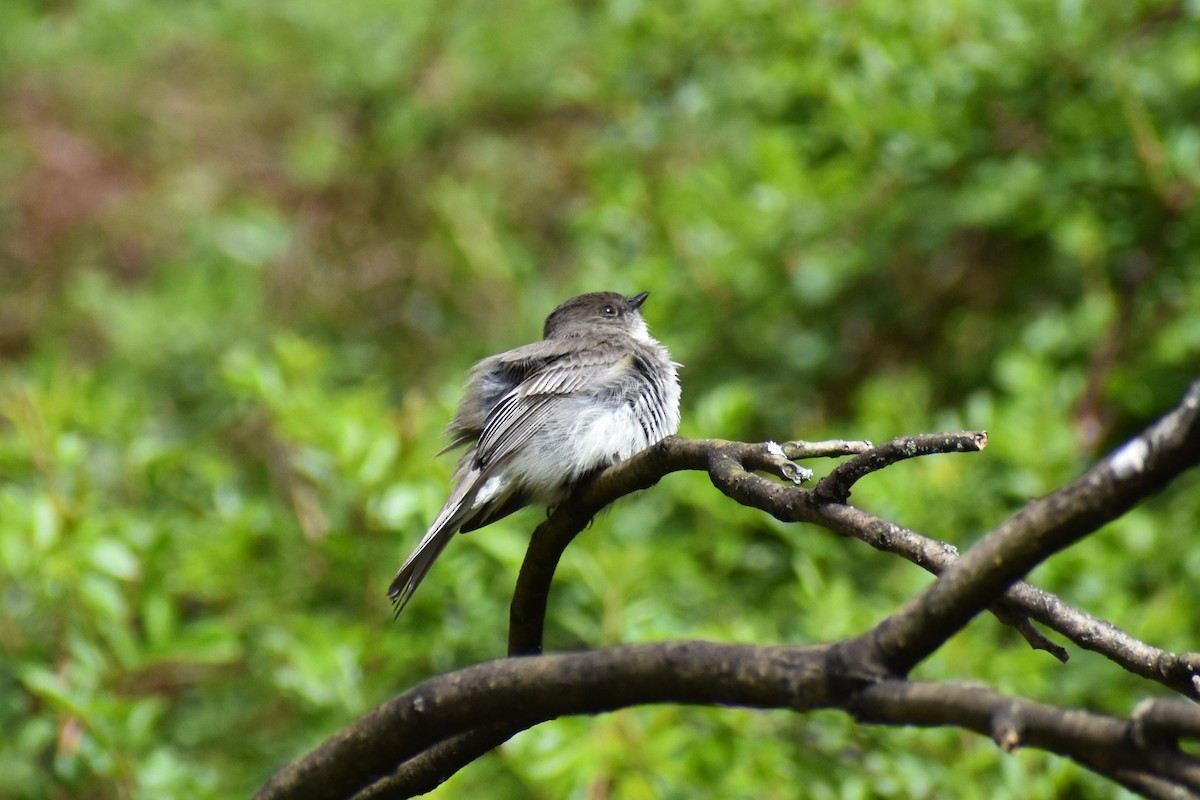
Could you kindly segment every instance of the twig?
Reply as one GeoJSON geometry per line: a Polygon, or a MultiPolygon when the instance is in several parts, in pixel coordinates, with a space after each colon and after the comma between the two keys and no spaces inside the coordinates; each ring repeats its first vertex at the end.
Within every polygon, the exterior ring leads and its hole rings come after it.
{"type": "Polygon", "coordinates": [[[839,464],[813,488],[813,496],[820,501],[843,503],[849,498],[851,486],[862,477],[903,460],[926,455],[954,452],[979,452],[986,448],[988,441],[986,431],[900,437],[839,464]]]}

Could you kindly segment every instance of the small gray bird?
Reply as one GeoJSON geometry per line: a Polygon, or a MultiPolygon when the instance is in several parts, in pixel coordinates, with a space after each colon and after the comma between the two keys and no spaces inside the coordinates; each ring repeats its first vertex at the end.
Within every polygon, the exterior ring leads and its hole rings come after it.
{"type": "Polygon", "coordinates": [[[626,458],[678,431],[680,391],[675,365],[665,348],[652,338],[638,310],[649,293],[626,297],[609,291],[579,295],[559,305],[545,321],[543,340],[486,358],[471,368],[463,400],[447,430],[454,440],[441,452],[469,444],[454,473],[455,486],[436,519],[393,579],[388,592],[398,615],[455,533],[476,530],[530,504],[553,505],[565,498],[574,484],[596,471],[626,458]]]}

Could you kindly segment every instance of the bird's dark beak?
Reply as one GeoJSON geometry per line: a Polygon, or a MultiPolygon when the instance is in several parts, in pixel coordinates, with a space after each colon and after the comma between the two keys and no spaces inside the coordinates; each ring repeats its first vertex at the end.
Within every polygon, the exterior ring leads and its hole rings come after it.
{"type": "Polygon", "coordinates": [[[626,299],[634,310],[638,310],[648,296],[650,292],[643,292],[626,299]]]}

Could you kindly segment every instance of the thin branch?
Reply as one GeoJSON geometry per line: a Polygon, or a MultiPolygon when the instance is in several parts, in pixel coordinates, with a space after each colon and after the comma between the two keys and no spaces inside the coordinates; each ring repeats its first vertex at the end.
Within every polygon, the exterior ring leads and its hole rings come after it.
{"type": "Polygon", "coordinates": [[[686,470],[707,470],[716,452],[755,469],[766,471],[795,483],[800,483],[812,474],[790,461],[794,458],[836,457],[864,451],[870,447],[869,443],[837,440],[810,443],[798,442],[752,444],[713,439],[701,440],[672,436],[599,474],[557,507],[534,532],[518,577],[510,610],[509,655],[541,653],[546,606],[554,573],[566,548],[600,510],[623,496],[651,486],[670,472],[686,470]]]}
{"type": "Polygon", "coordinates": [[[1140,743],[1168,740],[1174,742],[1181,738],[1200,740],[1200,716],[1196,706],[1167,699],[1156,698],[1144,701],[1135,708],[1131,716],[1135,724],[1134,739],[1140,743]]]}
{"type": "Polygon", "coordinates": [[[874,631],[870,659],[882,662],[897,674],[905,674],[1039,563],[1129,510],[1133,505],[1161,489],[1180,473],[1200,463],[1200,380],[1192,383],[1181,404],[1068,486],[1042,498],[1033,500],[981,541],[940,576],[939,580],[882,622],[874,631]]]}
{"type": "MultiPolygon", "coordinates": [[[[753,444],[714,439],[685,439],[675,435],[602,472],[556,508],[534,532],[518,577],[510,609],[509,654],[541,653],[546,605],[553,577],[565,549],[601,509],[627,494],[652,486],[665,475],[682,470],[707,471],[716,486],[737,502],[765,511],[784,521],[801,521],[809,515],[796,516],[798,506],[807,505],[809,495],[794,488],[812,474],[790,461],[796,458],[838,457],[882,450],[890,463],[917,455],[961,451],[986,444],[986,436],[975,431],[959,434],[935,434],[904,438],[877,449],[862,441],[786,442],[753,444]],[[753,474],[756,469],[786,479],[792,486],[772,482],[753,474]]],[[[843,478],[847,491],[855,478],[843,478]]]]}
{"type": "MultiPolygon", "coordinates": [[[[1171,785],[1175,791],[1200,792],[1200,759],[1179,750],[1174,741],[1140,739],[1136,735],[1145,723],[1134,714],[1128,720],[1091,712],[1064,709],[1044,703],[1004,695],[986,686],[892,680],[867,686],[853,698],[850,710],[862,722],[912,726],[955,726],[989,736],[1008,753],[1025,746],[1062,754],[1098,773],[1117,781],[1119,773],[1141,773],[1171,785]]],[[[1194,733],[1200,722],[1200,706],[1173,702],[1170,707],[1173,731],[1194,733]]]]}
{"type": "Polygon", "coordinates": [[[979,452],[986,448],[988,441],[986,431],[978,431],[901,437],[869,450],[838,465],[816,485],[812,493],[817,500],[842,504],[849,498],[851,487],[862,477],[903,460],[927,455],[954,452],[979,452]]]}
{"type": "MultiPolygon", "coordinates": [[[[1169,653],[1139,640],[1117,626],[1069,605],[1056,596],[1023,582],[1017,582],[1005,592],[999,605],[989,606],[994,613],[1006,607],[1051,629],[1080,647],[1104,656],[1131,673],[1157,682],[1192,699],[1200,700],[1200,653],[1169,653]]],[[[854,507],[831,504],[817,507],[810,521],[843,535],[861,540],[878,550],[899,555],[939,576],[959,560],[957,549],[951,545],[932,539],[854,507]]]]}
{"type": "Polygon", "coordinates": [[[444,740],[405,761],[391,774],[377,781],[353,796],[352,800],[397,800],[427,793],[443,783],[458,770],[499,746],[523,729],[503,722],[467,731],[444,740]]]}
{"type": "Polygon", "coordinates": [[[1141,772],[1130,770],[1116,770],[1110,777],[1116,782],[1128,790],[1151,800],[1196,800],[1196,795],[1166,780],[1141,772]]]}

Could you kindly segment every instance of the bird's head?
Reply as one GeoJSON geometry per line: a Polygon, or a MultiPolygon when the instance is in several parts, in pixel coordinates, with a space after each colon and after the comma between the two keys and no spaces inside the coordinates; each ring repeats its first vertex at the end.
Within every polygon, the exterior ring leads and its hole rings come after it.
{"type": "Polygon", "coordinates": [[[579,295],[560,304],[547,318],[544,329],[544,339],[616,332],[623,332],[639,339],[650,340],[648,329],[638,310],[650,293],[644,292],[628,297],[612,292],[597,292],[579,295]]]}

